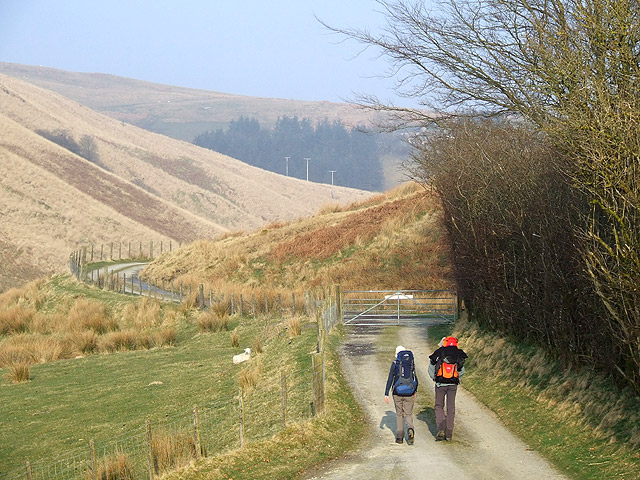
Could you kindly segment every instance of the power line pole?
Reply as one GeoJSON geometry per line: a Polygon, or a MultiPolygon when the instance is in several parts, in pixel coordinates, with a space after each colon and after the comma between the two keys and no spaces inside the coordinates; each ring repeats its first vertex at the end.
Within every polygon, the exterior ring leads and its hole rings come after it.
{"type": "Polygon", "coordinates": [[[306,161],[306,180],[309,181],[309,162],[310,158],[306,157],[304,158],[306,161]]]}
{"type": "Polygon", "coordinates": [[[284,157],[286,161],[286,176],[289,176],[288,171],[289,156],[286,156],[284,157]]]}
{"type": "Polygon", "coordinates": [[[329,170],[329,171],[331,174],[331,184],[333,187],[334,183],[334,173],[338,171],[336,170],[329,170]]]}

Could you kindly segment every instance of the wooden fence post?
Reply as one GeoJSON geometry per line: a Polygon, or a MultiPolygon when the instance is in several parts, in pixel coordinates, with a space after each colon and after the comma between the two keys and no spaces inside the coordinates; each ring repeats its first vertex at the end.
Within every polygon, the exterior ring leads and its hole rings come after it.
{"type": "Polygon", "coordinates": [[[239,390],[239,415],[240,427],[239,431],[240,441],[240,446],[243,447],[245,442],[244,438],[245,434],[244,429],[245,429],[244,420],[245,416],[244,407],[243,390],[241,387],[239,390]]]}
{"type": "Polygon", "coordinates": [[[201,447],[201,441],[199,425],[199,414],[197,405],[194,405],[193,411],[194,419],[194,430],[196,446],[196,450],[195,454],[198,461],[202,452],[201,447]]]}
{"type": "Polygon", "coordinates": [[[100,257],[100,261],[104,260],[103,259],[104,245],[105,244],[101,244],[100,257]]]}
{"type": "Polygon", "coordinates": [[[97,480],[96,461],[96,455],[95,444],[93,439],[91,439],[89,443],[90,448],[91,462],[91,479],[93,480],[97,480]]]}
{"type": "Polygon", "coordinates": [[[243,296],[242,292],[239,296],[239,315],[242,316],[243,314],[243,296]]]}
{"type": "Polygon", "coordinates": [[[152,447],[152,436],[151,425],[149,420],[145,421],[146,432],[147,454],[148,471],[149,475],[149,480],[153,480],[155,471],[154,464],[153,452],[152,447]]]}
{"type": "Polygon", "coordinates": [[[93,262],[94,258],[94,247],[92,243],[91,248],[90,261],[93,262]]]}
{"type": "Polygon", "coordinates": [[[32,480],[32,472],[30,463],[27,459],[26,464],[26,476],[27,480],[32,480]]]}
{"type": "Polygon", "coordinates": [[[150,259],[153,259],[154,258],[153,253],[153,242],[151,239],[150,244],[150,251],[149,255],[150,259]]]}
{"type": "Polygon", "coordinates": [[[126,258],[130,259],[132,258],[131,255],[131,241],[129,241],[128,244],[128,257],[126,258]]]}
{"type": "Polygon", "coordinates": [[[296,312],[296,302],[295,293],[292,292],[292,316],[295,316],[296,312]]]}
{"type": "Polygon", "coordinates": [[[199,290],[198,295],[198,306],[202,311],[205,307],[204,287],[204,286],[201,282],[198,287],[199,290]]]}
{"type": "Polygon", "coordinates": [[[252,315],[254,319],[256,314],[255,303],[255,295],[256,294],[252,293],[252,315]]]}
{"type": "Polygon", "coordinates": [[[324,393],[323,376],[324,362],[321,354],[312,354],[313,387],[314,413],[318,415],[322,414],[324,411],[324,393]]]}
{"type": "Polygon", "coordinates": [[[286,418],[287,398],[287,387],[286,374],[283,369],[281,372],[281,402],[282,416],[283,428],[286,428],[286,424],[287,422],[286,418]]]}
{"type": "Polygon", "coordinates": [[[123,259],[122,258],[122,243],[123,242],[119,241],[119,260],[123,259]]]}
{"type": "Polygon", "coordinates": [[[113,242],[110,242],[110,260],[113,260],[113,242]]]}

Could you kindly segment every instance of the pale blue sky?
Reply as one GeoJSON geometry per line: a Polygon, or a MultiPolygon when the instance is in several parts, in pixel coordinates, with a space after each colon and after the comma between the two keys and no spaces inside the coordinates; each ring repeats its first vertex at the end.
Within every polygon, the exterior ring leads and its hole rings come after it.
{"type": "Polygon", "coordinates": [[[375,58],[375,52],[366,52],[353,59],[362,47],[353,42],[342,42],[318,23],[314,15],[335,26],[378,29],[385,21],[374,0],[227,0],[187,0],[179,1],[157,0],[0,0],[0,61],[52,67],[70,71],[107,73],[161,83],[244,95],[312,100],[342,101],[354,98],[355,93],[374,94],[383,100],[393,100],[396,104],[409,105],[395,96],[391,81],[373,77],[384,73],[388,66],[383,59],[375,58]]]}

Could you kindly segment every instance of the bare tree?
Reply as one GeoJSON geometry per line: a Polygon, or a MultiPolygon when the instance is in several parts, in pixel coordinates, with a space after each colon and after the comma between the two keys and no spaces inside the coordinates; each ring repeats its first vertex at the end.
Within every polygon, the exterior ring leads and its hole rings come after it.
{"type": "Polygon", "coordinates": [[[524,120],[545,134],[557,151],[571,161],[564,164],[565,172],[572,176],[575,188],[585,194],[591,209],[575,226],[584,239],[583,261],[599,297],[609,313],[606,322],[624,360],[619,367],[621,373],[640,393],[640,184],[640,6],[638,0],[443,0],[429,5],[419,0],[376,0],[386,18],[386,24],[379,34],[365,29],[326,27],[377,52],[389,62],[389,76],[395,78],[397,90],[401,95],[418,99],[426,110],[402,108],[384,104],[374,97],[364,95],[357,100],[364,106],[391,113],[395,120],[390,129],[459,117],[477,116],[494,117],[511,115],[524,120]]]}

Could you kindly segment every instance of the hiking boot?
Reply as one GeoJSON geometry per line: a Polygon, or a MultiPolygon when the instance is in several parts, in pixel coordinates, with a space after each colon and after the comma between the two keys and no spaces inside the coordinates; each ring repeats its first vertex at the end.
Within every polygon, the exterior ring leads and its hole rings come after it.
{"type": "Polygon", "coordinates": [[[403,442],[403,438],[401,437],[397,437],[395,441],[396,441],[397,444],[402,444],[403,442]]]}
{"type": "Polygon", "coordinates": [[[436,441],[441,441],[446,440],[445,434],[444,430],[439,430],[436,436],[436,441]]]}
{"type": "Polygon", "coordinates": [[[407,442],[409,445],[413,445],[414,443],[414,430],[411,428],[409,428],[408,431],[408,435],[407,442]]]}
{"type": "Polygon", "coordinates": [[[451,433],[447,432],[445,432],[445,441],[451,441],[452,439],[452,431],[451,433]]]}

